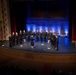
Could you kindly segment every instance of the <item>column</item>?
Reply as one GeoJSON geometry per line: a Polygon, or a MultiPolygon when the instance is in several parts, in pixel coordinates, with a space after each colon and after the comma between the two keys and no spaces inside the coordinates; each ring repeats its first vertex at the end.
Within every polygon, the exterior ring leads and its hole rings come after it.
{"type": "Polygon", "coordinates": [[[8,39],[11,34],[11,30],[10,21],[10,16],[9,9],[9,5],[8,1],[10,0],[0,0],[1,2],[1,7],[2,11],[1,9],[2,13],[2,40],[8,40],[8,39]]]}

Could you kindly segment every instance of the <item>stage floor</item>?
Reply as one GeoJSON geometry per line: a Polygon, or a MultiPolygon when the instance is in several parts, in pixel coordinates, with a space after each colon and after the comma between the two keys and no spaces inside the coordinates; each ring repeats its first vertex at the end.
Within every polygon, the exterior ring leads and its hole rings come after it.
{"type": "MultiPolygon", "coordinates": [[[[43,42],[35,42],[34,49],[31,48],[31,46],[30,42],[28,42],[24,43],[22,47],[19,45],[13,47],[10,49],[14,49],[18,50],[31,52],[44,53],[53,53],[60,54],[65,53],[66,54],[71,53],[69,54],[74,53],[76,53],[76,48],[74,44],[72,43],[68,37],[58,37],[59,41],[58,47],[58,51],[56,50],[54,46],[52,46],[50,42],[49,44],[46,42],[47,43],[43,42]]],[[[9,47],[9,41],[5,41],[4,43],[4,47],[10,48],[9,47]]]]}

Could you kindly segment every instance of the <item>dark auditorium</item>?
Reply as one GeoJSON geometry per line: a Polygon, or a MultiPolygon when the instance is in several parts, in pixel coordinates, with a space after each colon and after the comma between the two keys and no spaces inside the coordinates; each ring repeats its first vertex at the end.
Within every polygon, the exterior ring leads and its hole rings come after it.
{"type": "Polygon", "coordinates": [[[76,0],[0,0],[0,75],[76,75],[76,0]]]}

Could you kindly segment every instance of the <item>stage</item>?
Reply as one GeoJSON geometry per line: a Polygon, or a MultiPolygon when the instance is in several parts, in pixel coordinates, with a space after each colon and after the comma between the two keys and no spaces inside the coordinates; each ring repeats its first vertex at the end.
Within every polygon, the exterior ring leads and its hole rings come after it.
{"type": "MultiPolygon", "coordinates": [[[[38,41],[40,42],[35,42],[34,47],[34,49],[31,48],[31,43],[29,42],[24,43],[22,46],[22,47],[19,45],[15,46],[10,49],[14,50],[13,49],[24,51],[31,52],[44,53],[49,53],[53,54],[51,53],[55,54],[53,53],[58,54],[66,54],[70,53],[68,54],[75,53],[76,53],[76,48],[74,44],[72,43],[68,37],[58,37],[59,42],[58,43],[58,49],[57,51],[53,45],[51,45],[51,43],[46,42],[42,42],[38,41]]],[[[9,45],[9,41],[4,41],[2,46],[7,47],[5,48],[10,48],[9,45]]]]}

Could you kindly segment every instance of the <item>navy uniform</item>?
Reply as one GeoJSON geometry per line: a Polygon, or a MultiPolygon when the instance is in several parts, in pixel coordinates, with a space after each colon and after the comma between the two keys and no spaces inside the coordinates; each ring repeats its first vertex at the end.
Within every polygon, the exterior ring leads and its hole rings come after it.
{"type": "Polygon", "coordinates": [[[55,50],[56,48],[58,52],[58,36],[56,34],[56,41],[55,50]]]}
{"type": "Polygon", "coordinates": [[[23,42],[26,42],[26,33],[24,29],[23,32],[23,42]]]}
{"type": "Polygon", "coordinates": [[[52,44],[53,34],[53,33],[51,31],[49,37],[50,35],[50,41],[52,44]]]}
{"type": "Polygon", "coordinates": [[[51,44],[54,45],[54,35],[52,35],[50,41],[51,39],[51,44]]]}
{"type": "Polygon", "coordinates": [[[46,42],[47,32],[44,32],[44,42],[46,42]]]}
{"type": "Polygon", "coordinates": [[[19,36],[19,42],[21,45],[23,40],[22,37],[22,31],[20,29],[19,36]]]}
{"type": "Polygon", "coordinates": [[[36,42],[38,42],[39,38],[39,33],[37,29],[36,36],[36,42]]]}
{"type": "Polygon", "coordinates": [[[13,45],[12,41],[12,37],[10,35],[9,40],[9,47],[12,47],[13,45]]]}
{"type": "Polygon", "coordinates": [[[56,37],[57,36],[53,35],[53,44],[55,47],[56,43],[56,37]]]}
{"type": "Polygon", "coordinates": [[[50,36],[46,37],[48,38],[48,43],[50,43],[50,36]]]}
{"type": "Polygon", "coordinates": [[[41,31],[40,34],[40,39],[42,43],[42,39],[43,35],[41,31]]]}
{"type": "Polygon", "coordinates": [[[31,39],[31,48],[34,48],[34,38],[32,34],[31,39]]]}
{"type": "Polygon", "coordinates": [[[31,34],[29,30],[27,33],[28,38],[28,42],[30,42],[30,34],[31,34]]]}
{"type": "Polygon", "coordinates": [[[16,32],[15,40],[15,44],[18,45],[19,44],[18,41],[18,33],[16,32]]]}
{"type": "Polygon", "coordinates": [[[33,31],[32,30],[31,35],[33,35],[34,38],[35,36],[35,32],[33,31]]]}
{"type": "Polygon", "coordinates": [[[15,46],[15,36],[14,31],[11,37],[12,41],[12,46],[15,46]]]}

